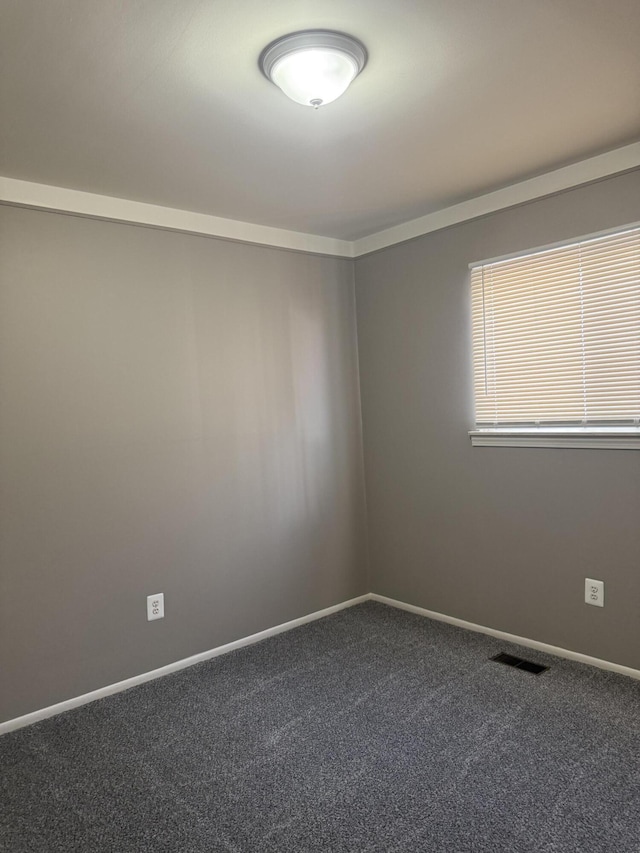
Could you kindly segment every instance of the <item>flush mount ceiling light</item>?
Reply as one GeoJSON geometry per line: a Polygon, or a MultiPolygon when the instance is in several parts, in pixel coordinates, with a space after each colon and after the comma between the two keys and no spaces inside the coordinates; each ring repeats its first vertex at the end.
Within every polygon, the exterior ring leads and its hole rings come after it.
{"type": "Polygon", "coordinates": [[[365,65],[368,55],[363,44],[350,36],[337,32],[322,30],[310,30],[286,35],[269,44],[261,53],[259,63],[262,72],[290,98],[298,103],[316,108],[333,101],[343,94],[365,65]]]}

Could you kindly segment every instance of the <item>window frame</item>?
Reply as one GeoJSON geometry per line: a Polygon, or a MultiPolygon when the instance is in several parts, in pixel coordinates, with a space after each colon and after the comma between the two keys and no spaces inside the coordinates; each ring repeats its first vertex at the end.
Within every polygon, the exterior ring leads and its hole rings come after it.
{"type": "MultiPolygon", "coordinates": [[[[473,392],[474,404],[474,428],[468,431],[472,446],[477,447],[526,447],[615,449],[640,450],[640,425],[613,425],[609,426],[591,425],[578,426],[570,425],[502,425],[490,426],[477,424],[475,418],[475,392],[473,392]]],[[[588,234],[484,260],[468,264],[470,272],[477,267],[525,257],[539,253],[609,236],[640,228],[640,221],[588,234]]],[[[474,355],[472,343],[472,359],[474,355]]]]}

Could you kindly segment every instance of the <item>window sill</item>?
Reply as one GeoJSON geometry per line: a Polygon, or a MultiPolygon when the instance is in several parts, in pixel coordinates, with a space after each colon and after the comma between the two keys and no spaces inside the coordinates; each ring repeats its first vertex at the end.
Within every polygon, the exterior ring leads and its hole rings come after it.
{"type": "Polygon", "coordinates": [[[574,448],[640,450],[640,429],[628,428],[574,428],[550,427],[537,429],[533,428],[490,428],[471,430],[469,434],[473,446],[484,447],[527,447],[574,448]]]}

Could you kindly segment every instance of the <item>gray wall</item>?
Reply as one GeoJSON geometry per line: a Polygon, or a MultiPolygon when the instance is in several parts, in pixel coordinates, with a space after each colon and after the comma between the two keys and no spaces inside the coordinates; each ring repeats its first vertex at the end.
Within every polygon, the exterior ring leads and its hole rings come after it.
{"type": "Polygon", "coordinates": [[[617,450],[472,448],[467,433],[473,422],[470,337],[469,263],[640,220],[640,172],[634,172],[473,221],[364,257],[356,262],[356,288],[372,590],[419,606],[640,669],[640,452],[617,450]],[[605,608],[601,609],[583,604],[585,576],[605,580],[605,608]]]}
{"type": "Polygon", "coordinates": [[[8,719],[323,608],[366,591],[365,524],[352,262],[3,206],[0,226],[0,720],[8,719]],[[146,595],[165,592],[166,619],[146,622],[146,595]]]}
{"type": "Polygon", "coordinates": [[[476,220],[357,260],[356,267],[360,375],[364,424],[371,579],[366,576],[365,518],[352,262],[10,207],[0,207],[0,722],[204,650],[371,590],[457,617],[640,668],[640,453],[620,451],[472,448],[467,435],[472,419],[468,262],[640,220],[640,171],[476,220]],[[582,604],[584,576],[602,578],[607,585],[604,610],[582,604]],[[146,622],[145,595],[163,591],[168,615],[159,622],[146,622]]]}

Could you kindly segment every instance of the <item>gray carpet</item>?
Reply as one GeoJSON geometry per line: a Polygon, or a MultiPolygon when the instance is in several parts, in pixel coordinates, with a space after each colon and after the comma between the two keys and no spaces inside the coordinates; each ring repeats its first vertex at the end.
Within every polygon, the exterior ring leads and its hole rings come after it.
{"type": "Polygon", "coordinates": [[[70,851],[122,853],[303,853],[307,851],[418,851],[462,853],[640,851],[640,683],[528,650],[369,602],[322,620],[0,738],[0,850],[12,853],[70,851]],[[487,660],[502,649],[552,666],[538,677],[487,660]]]}

